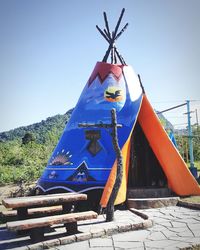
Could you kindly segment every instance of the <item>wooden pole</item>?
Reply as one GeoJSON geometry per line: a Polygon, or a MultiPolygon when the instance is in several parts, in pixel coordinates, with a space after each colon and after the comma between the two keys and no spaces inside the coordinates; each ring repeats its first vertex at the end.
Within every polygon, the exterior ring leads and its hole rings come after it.
{"type": "Polygon", "coordinates": [[[105,25],[107,33],[109,39],[111,39],[111,35],[110,31],[107,17],[106,12],[103,13],[104,17],[105,25]]]}
{"type": "Polygon", "coordinates": [[[112,39],[110,39],[109,44],[110,44],[102,61],[105,62],[107,62],[108,57],[112,48],[113,48],[113,44],[115,41],[117,35],[118,29],[120,24],[125,11],[125,9],[123,8],[119,18],[116,26],[112,36],[112,39]]]}
{"type": "Polygon", "coordinates": [[[107,205],[106,214],[106,220],[107,222],[115,220],[114,219],[114,203],[116,199],[117,195],[119,191],[120,186],[122,182],[123,170],[123,159],[120,147],[119,146],[118,140],[117,125],[116,113],[115,109],[113,109],[111,110],[112,122],[112,134],[111,132],[112,137],[112,141],[114,149],[116,154],[117,164],[117,170],[115,182],[113,188],[107,205]]]}
{"type": "Polygon", "coordinates": [[[110,30],[107,17],[106,12],[103,12],[104,20],[105,24],[105,28],[104,30],[100,29],[98,25],[96,25],[96,27],[100,33],[105,39],[109,44],[109,46],[104,56],[102,61],[105,62],[107,62],[109,56],[111,53],[111,64],[115,63],[116,65],[117,61],[117,57],[122,65],[126,65],[126,64],[122,56],[121,56],[116,48],[115,42],[122,34],[127,28],[128,27],[128,23],[127,22],[118,34],[118,30],[125,11],[124,7],[121,12],[120,16],[117,22],[117,24],[114,31],[112,32],[110,32],[110,30]]]}
{"type": "Polygon", "coordinates": [[[117,166],[117,170],[115,182],[109,199],[106,210],[106,221],[113,221],[114,219],[114,203],[116,199],[122,180],[123,172],[123,159],[120,147],[119,148],[118,137],[117,128],[121,128],[122,126],[121,124],[117,124],[116,110],[113,108],[111,111],[111,124],[105,124],[101,122],[102,123],[94,124],[89,124],[85,123],[79,124],[79,127],[89,128],[93,127],[100,128],[104,128],[106,129],[111,128],[112,130],[111,134],[112,138],[112,142],[114,150],[116,154],[117,166]]]}
{"type": "Polygon", "coordinates": [[[115,51],[122,65],[126,65],[126,63],[123,58],[122,55],[120,55],[116,47],[115,46],[115,51]]]}
{"type": "Polygon", "coordinates": [[[127,28],[128,27],[128,23],[126,23],[126,24],[122,29],[117,35],[115,38],[115,40],[117,40],[127,28]]]}

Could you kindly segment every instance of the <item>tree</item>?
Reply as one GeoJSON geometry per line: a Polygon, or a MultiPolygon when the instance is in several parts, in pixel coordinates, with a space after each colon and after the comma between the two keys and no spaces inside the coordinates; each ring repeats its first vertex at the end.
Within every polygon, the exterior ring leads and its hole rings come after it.
{"type": "MultiPolygon", "coordinates": [[[[177,145],[178,143],[178,149],[180,153],[186,162],[188,162],[189,158],[189,151],[188,138],[187,131],[185,131],[184,135],[176,135],[177,145]]],[[[193,148],[194,160],[196,161],[200,161],[200,126],[193,125],[192,127],[193,135],[193,148]]]]}
{"type": "Polygon", "coordinates": [[[29,143],[35,141],[34,135],[31,133],[27,132],[22,139],[22,144],[24,145],[29,143]]]}
{"type": "Polygon", "coordinates": [[[195,161],[200,161],[200,126],[193,126],[193,143],[194,157],[195,161]]]}

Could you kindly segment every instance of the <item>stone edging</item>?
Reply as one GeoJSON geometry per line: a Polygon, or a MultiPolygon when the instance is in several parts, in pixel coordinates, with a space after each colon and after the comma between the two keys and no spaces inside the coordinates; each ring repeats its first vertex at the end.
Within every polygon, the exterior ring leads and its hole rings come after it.
{"type": "Polygon", "coordinates": [[[148,216],[138,211],[130,211],[138,215],[144,219],[144,221],[143,222],[135,223],[132,222],[116,223],[111,222],[111,223],[108,222],[104,224],[105,226],[101,228],[94,228],[89,230],[91,231],[87,232],[79,233],[74,235],[66,236],[59,238],[41,242],[27,246],[27,250],[35,250],[46,249],[57,246],[62,245],[88,240],[93,238],[97,238],[101,237],[115,234],[125,232],[143,229],[146,229],[153,226],[153,222],[152,220],[148,218],[148,216]]]}

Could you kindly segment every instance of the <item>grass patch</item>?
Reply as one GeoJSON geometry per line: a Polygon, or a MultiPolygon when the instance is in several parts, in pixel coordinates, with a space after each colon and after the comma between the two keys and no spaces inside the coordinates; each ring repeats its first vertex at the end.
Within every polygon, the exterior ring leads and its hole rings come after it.
{"type": "MultiPolygon", "coordinates": [[[[200,161],[196,161],[195,160],[194,165],[200,173],[200,161]]],[[[190,163],[188,161],[187,166],[190,167],[190,163]]]]}
{"type": "Polygon", "coordinates": [[[200,196],[189,196],[191,197],[181,198],[182,201],[193,203],[197,203],[200,204],[200,196]]]}
{"type": "Polygon", "coordinates": [[[200,250],[200,245],[199,244],[194,246],[183,248],[180,249],[182,250],[200,250]]]}
{"type": "Polygon", "coordinates": [[[196,161],[195,163],[194,161],[194,165],[198,170],[199,173],[200,171],[200,161],[196,161]]]}

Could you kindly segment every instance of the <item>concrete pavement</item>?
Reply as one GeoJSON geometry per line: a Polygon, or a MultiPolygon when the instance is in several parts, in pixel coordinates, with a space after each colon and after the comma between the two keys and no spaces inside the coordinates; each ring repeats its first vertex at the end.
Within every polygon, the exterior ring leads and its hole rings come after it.
{"type": "Polygon", "coordinates": [[[16,249],[20,250],[35,249],[45,249],[49,248],[53,250],[71,250],[75,249],[88,250],[102,250],[143,249],[147,250],[152,249],[169,249],[169,250],[186,248],[198,245],[200,246],[200,210],[196,210],[175,206],[152,209],[140,210],[142,213],[147,215],[147,217],[143,216],[143,218],[127,210],[123,211],[116,211],[115,216],[116,220],[113,222],[105,223],[105,218],[100,215],[96,222],[93,221],[93,224],[89,221],[79,224],[79,229],[82,233],[70,236],[65,236],[64,234],[63,227],[54,228],[53,232],[48,232],[46,241],[35,244],[31,244],[28,237],[16,237],[16,235],[7,231],[3,225],[0,229],[0,249],[16,249]]]}
{"type": "Polygon", "coordinates": [[[105,250],[140,249],[148,250],[153,249],[164,249],[169,250],[186,248],[189,249],[193,249],[190,247],[200,245],[200,210],[193,210],[186,208],[176,206],[174,207],[166,207],[155,209],[142,210],[142,212],[148,215],[154,222],[153,227],[141,230],[126,232],[110,236],[92,239],[86,241],[58,247],[52,249],[67,250],[79,249],[84,250],[105,250]]]}

